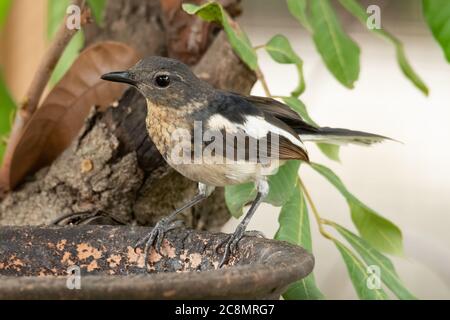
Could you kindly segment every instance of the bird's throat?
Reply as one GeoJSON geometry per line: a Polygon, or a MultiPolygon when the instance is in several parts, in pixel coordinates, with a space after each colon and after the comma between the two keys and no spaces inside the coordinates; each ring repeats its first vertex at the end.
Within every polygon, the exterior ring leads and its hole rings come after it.
{"type": "Polygon", "coordinates": [[[187,121],[186,116],[187,116],[185,111],[181,111],[175,108],[158,105],[147,101],[148,113],[147,111],[146,125],[148,133],[160,153],[164,156],[170,152],[174,140],[173,135],[176,129],[186,129],[190,131],[192,128],[190,121],[187,121]]]}

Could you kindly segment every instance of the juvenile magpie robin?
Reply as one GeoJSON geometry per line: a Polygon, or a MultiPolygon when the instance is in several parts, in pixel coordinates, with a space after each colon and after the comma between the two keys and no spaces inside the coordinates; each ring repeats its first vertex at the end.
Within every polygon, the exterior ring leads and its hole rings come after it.
{"type": "Polygon", "coordinates": [[[175,218],[182,211],[195,205],[205,199],[214,191],[215,187],[254,182],[257,190],[257,195],[246,215],[235,231],[224,243],[224,253],[220,266],[227,262],[228,258],[237,248],[238,242],[243,236],[247,226],[254,213],[269,192],[269,187],[266,177],[275,173],[277,168],[285,161],[295,159],[309,161],[307,150],[302,141],[316,141],[340,144],[353,143],[367,145],[388,139],[382,136],[358,131],[310,126],[298,114],[282,103],[270,98],[241,95],[216,89],[196,77],[186,65],[176,60],[162,57],[150,57],[142,60],[129,70],[109,73],[102,76],[104,80],[126,83],[137,88],[147,100],[148,112],[146,120],[148,134],[162,155],[173,168],[186,177],[199,183],[199,194],[186,204],[158,222],[152,231],[136,245],[145,245],[146,262],[150,246],[155,245],[156,251],[160,249],[165,232],[176,227],[175,218]],[[212,132],[215,140],[224,143],[227,150],[226,155],[221,148],[208,153],[206,149],[211,149],[211,141],[200,141],[201,162],[192,156],[198,148],[194,138],[199,126],[203,132],[212,132]],[[187,137],[189,161],[178,161],[174,155],[178,155],[180,134],[187,137]],[[269,156],[262,157],[259,152],[263,145],[267,147],[269,156]],[[256,157],[249,158],[252,144],[256,149],[256,157]],[[238,139],[244,135],[245,143],[237,144],[238,139]],[[230,156],[228,152],[229,146],[235,152],[230,156]]]}

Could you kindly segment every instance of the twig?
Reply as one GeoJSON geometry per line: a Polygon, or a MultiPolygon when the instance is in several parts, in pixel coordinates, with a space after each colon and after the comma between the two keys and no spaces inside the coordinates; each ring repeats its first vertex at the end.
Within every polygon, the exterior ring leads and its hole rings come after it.
{"type": "MultiPolygon", "coordinates": [[[[29,88],[16,114],[10,135],[6,151],[2,168],[2,176],[4,173],[5,167],[9,167],[13,152],[29,120],[37,108],[41,99],[42,95],[55,68],[59,60],[70,41],[77,32],[77,29],[68,29],[66,26],[66,18],[56,33],[55,38],[46,52],[33,78],[29,88]]],[[[90,11],[85,5],[85,0],[73,0],[72,4],[81,8],[81,25],[84,25],[90,21],[90,11]]]]}
{"type": "Polygon", "coordinates": [[[265,79],[264,75],[259,67],[255,70],[256,75],[258,79],[261,83],[264,91],[266,95],[266,96],[271,97],[273,96],[271,94],[269,88],[265,79]]]}
{"type": "Polygon", "coordinates": [[[326,220],[321,217],[309,192],[300,177],[299,178],[299,182],[302,189],[314,215],[317,223],[318,225],[319,232],[327,239],[334,241],[336,240],[333,236],[324,229],[324,224],[329,224],[329,220],[326,220]]]}
{"type": "MultiPolygon", "coordinates": [[[[66,27],[66,18],[59,28],[54,39],[44,56],[38,68],[17,114],[15,123],[13,127],[13,132],[17,130],[21,129],[20,122],[26,124],[31,116],[37,108],[39,102],[52,73],[69,42],[78,31],[76,28],[71,30],[66,27]]],[[[90,18],[89,10],[84,6],[85,0],[75,0],[71,3],[82,8],[81,21],[82,25],[86,24],[90,18]]]]}
{"type": "MultiPolygon", "coordinates": [[[[20,113],[22,118],[26,119],[34,113],[38,105],[43,92],[50,78],[52,73],[69,42],[78,31],[76,28],[72,29],[68,29],[66,26],[66,18],[59,28],[54,39],[44,56],[37,70],[23,102],[20,108],[20,113]]],[[[81,25],[86,24],[90,18],[90,14],[84,5],[84,0],[74,0],[73,4],[82,8],[81,21],[81,25]]]]}

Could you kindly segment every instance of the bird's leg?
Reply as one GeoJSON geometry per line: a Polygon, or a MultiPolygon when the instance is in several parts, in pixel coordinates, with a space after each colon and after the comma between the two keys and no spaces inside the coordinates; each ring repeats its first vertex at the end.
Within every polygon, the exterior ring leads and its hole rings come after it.
{"type": "Polygon", "coordinates": [[[219,269],[227,262],[231,254],[237,250],[240,239],[244,236],[247,226],[255,212],[264,199],[268,195],[269,187],[267,180],[260,180],[257,184],[258,193],[249,210],[245,216],[236,229],[234,233],[221,243],[218,245],[217,249],[224,245],[225,245],[224,255],[219,265],[219,269]]]}
{"type": "Polygon", "coordinates": [[[195,205],[204,200],[211,195],[215,188],[201,183],[198,185],[199,191],[197,195],[190,201],[180,208],[176,210],[166,217],[162,218],[155,226],[150,233],[138,241],[134,248],[136,248],[144,244],[145,244],[144,252],[145,254],[145,263],[146,269],[148,264],[148,256],[151,246],[155,244],[155,249],[159,252],[161,247],[164,236],[166,232],[174,229],[180,226],[180,221],[174,221],[178,214],[187,209],[195,205]]]}

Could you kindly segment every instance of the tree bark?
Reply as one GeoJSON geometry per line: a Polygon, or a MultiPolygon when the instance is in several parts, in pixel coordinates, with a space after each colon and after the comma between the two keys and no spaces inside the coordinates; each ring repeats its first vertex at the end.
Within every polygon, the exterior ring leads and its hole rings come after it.
{"type": "MultiPolygon", "coordinates": [[[[166,164],[148,136],[145,128],[146,102],[136,90],[129,89],[117,106],[102,114],[94,110],[76,141],[49,167],[41,170],[4,199],[0,206],[0,225],[34,225],[45,224],[64,214],[79,212],[93,212],[102,211],[123,222],[150,225],[180,206],[195,194],[197,187],[195,183],[178,174],[166,164]]],[[[158,1],[114,0],[107,3],[104,27],[91,26],[86,29],[87,45],[103,40],[122,41],[133,46],[145,55],[165,55],[170,45],[167,28],[162,21],[167,21],[158,1]]],[[[200,77],[218,88],[248,94],[256,79],[254,73],[247,68],[234,53],[222,31],[217,36],[213,28],[209,27],[207,37],[213,38],[203,52],[194,46],[190,61],[199,61],[192,69],[200,77]]],[[[224,202],[223,190],[218,189],[208,200],[184,213],[184,219],[187,226],[198,229],[217,230],[230,218],[224,202]]],[[[185,20],[185,28],[198,24],[194,17],[185,20]]],[[[187,42],[184,54],[190,50],[187,42]]],[[[240,1],[226,1],[235,5],[240,1]]]]}

